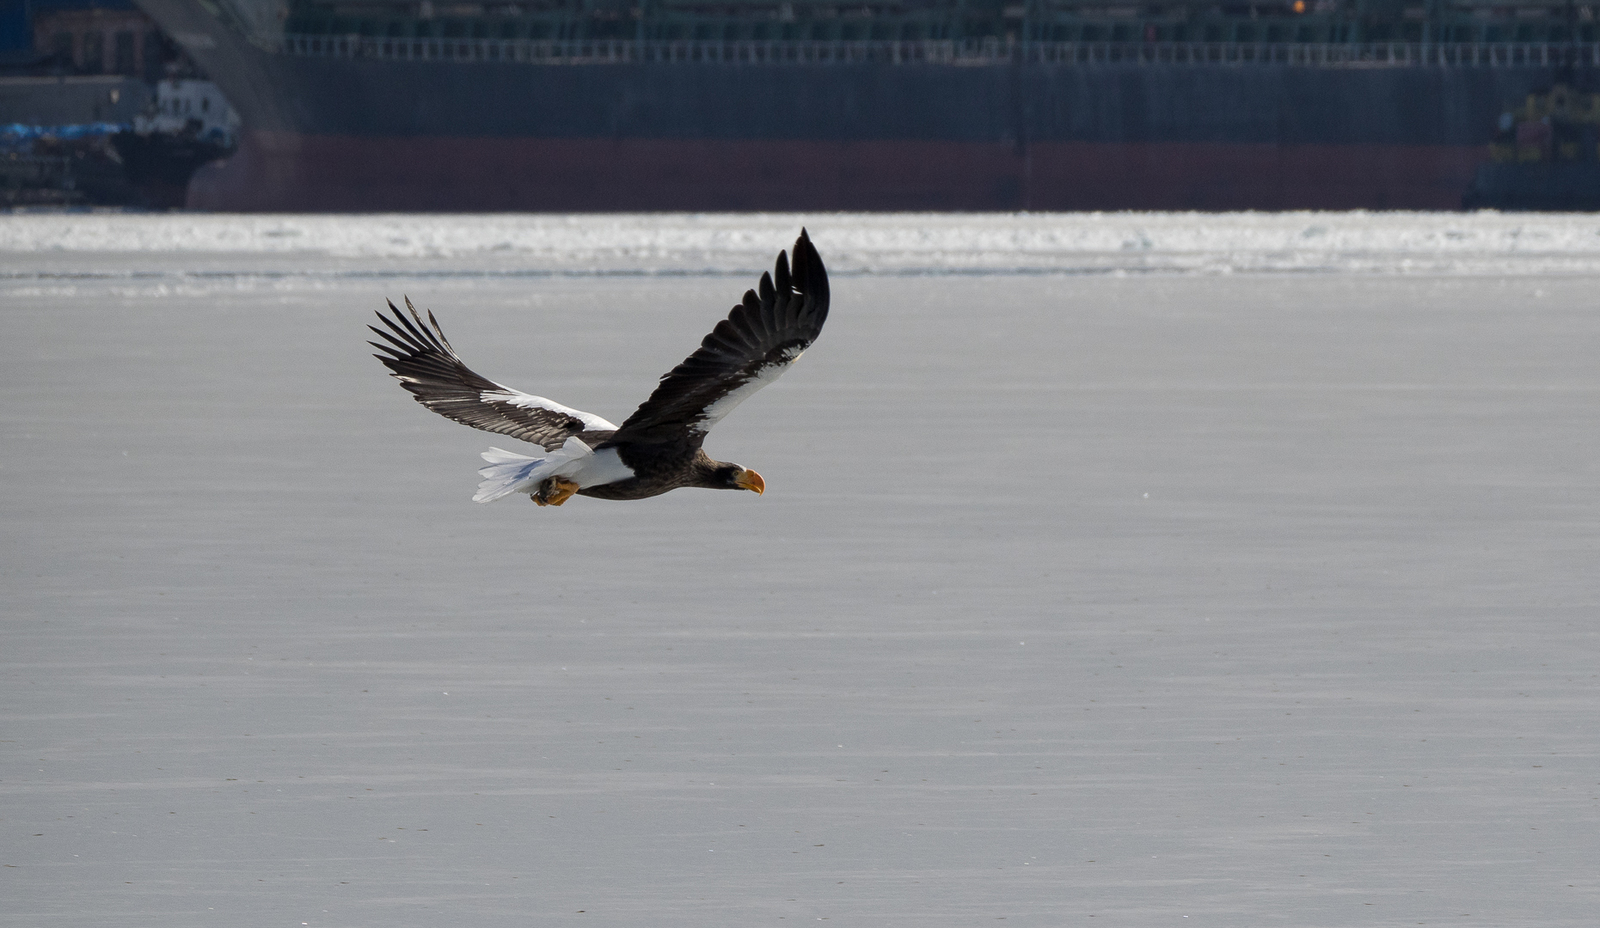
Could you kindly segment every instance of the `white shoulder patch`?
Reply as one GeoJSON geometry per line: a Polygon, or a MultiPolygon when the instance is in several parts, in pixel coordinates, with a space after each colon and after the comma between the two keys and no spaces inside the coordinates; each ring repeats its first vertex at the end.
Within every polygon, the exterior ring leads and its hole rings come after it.
{"type": "Polygon", "coordinates": [[[540,409],[577,418],[584,423],[585,428],[591,430],[617,430],[618,426],[599,416],[569,407],[565,406],[547,398],[528,394],[507,388],[495,391],[485,391],[480,394],[480,399],[487,403],[501,403],[522,408],[540,409]]]}

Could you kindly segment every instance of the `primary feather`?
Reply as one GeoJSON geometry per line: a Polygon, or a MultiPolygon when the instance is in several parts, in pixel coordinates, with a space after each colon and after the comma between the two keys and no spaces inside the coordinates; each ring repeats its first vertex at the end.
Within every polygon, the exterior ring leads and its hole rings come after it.
{"type": "Polygon", "coordinates": [[[795,243],[793,269],[781,252],[772,274],[763,274],[756,290],[747,290],[742,301],[703,340],[700,348],[664,376],[653,394],[619,427],[615,440],[652,441],[685,432],[701,438],[743,400],[782,375],[817,338],[828,315],[829,293],[826,271],[805,231],[795,243]]]}

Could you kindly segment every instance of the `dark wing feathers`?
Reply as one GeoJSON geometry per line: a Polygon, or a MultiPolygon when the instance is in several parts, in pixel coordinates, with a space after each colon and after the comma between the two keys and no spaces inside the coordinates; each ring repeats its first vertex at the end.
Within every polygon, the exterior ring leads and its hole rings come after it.
{"type": "MultiPolygon", "coordinates": [[[[450,419],[486,431],[503,434],[553,450],[560,447],[567,438],[584,430],[586,423],[578,411],[497,384],[469,369],[456,354],[430,311],[426,325],[408,298],[405,304],[412,318],[408,320],[392,302],[388,304],[394,318],[378,313],[388,331],[372,326],[368,327],[388,344],[368,343],[387,354],[375,355],[423,406],[450,419]],[[505,399],[484,399],[488,393],[505,399]]],[[[590,416],[590,421],[611,428],[604,420],[590,416]]]]}
{"type": "Polygon", "coordinates": [[[743,399],[782,374],[819,335],[828,313],[829,291],[826,270],[804,229],[793,247],[793,273],[788,256],[780,252],[772,274],[762,274],[757,290],[747,291],[742,301],[705,337],[699,349],[663,377],[655,391],[620,427],[613,441],[662,442],[690,436],[696,441],[743,399]]]}
{"type": "Polygon", "coordinates": [[[391,316],[378,314],[385,328],[368,327],[385,342],[368,342],[385,354],[375,355],[421,404],[438,414],[479,429],[507,435],[554,450],[579,432],[616,430],[613,441],[659,442],[688,440],[697,445],[707,431],[742,400],[782,374],[817,337],[828,315],[829,289],[825,268],[804,229],[789,255],[780,252],[772,274],[765,274],[688,358],[662,377],[658,387],[619,429],[602,418],[500,385],[473,372],[456,354],[430,311],[426,324],[407,298],[410,319],[390,302],[391,316]]]}

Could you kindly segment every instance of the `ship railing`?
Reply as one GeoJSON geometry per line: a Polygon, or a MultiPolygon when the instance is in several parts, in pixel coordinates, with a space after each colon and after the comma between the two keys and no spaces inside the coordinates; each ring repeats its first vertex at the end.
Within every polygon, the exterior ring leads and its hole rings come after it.
{"type": "Polygon", "coordinates": [[[1202,64],[1275,65],[1315,67],[1553,67],[1562,65],[1595,66],[1600,63],[1600,45],[1589,43],[1201,43],[1153,42],[1147,43],[1037,43],[1022,49],[1022,60],[1046,64],[1202,64]]]}
{"type": "Polygon", "coordinates": [[[1124,65],[1199,64],[1310,67],[1513,67],[1600,66],[1600,43],[1323,43],[1147,42],[1005,42],[995,39],[952,41],[660,41],[586,40],[563,41],[380,37],[352,35],[286,35],[283,51],[295,56],[417,61],[492,62],[552,65],[598,65],[636,63],[785,64],[999,65],[1021,63],[1053,65],[1124,65]]]}
{"type": "Polygon", "coordinates": [[[368,37],[356,35],[286,35],[283,51],[295,56],[431,61],[515,62],[541,64],[690,63],[753,63],[836,64],[859,63],[988,63],[1013,60],[1015,50],[996,40],[905,42],[825,41],[667,41],[583,40],[561,41],[368,37]]]}

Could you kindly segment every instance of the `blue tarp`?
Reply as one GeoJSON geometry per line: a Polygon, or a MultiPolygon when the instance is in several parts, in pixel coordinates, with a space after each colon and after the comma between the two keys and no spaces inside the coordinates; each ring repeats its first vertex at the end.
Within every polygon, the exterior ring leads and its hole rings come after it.
{"type": "Polygon", "coordinates": [[[44,126],[18,123],[0,124],[0,152],[26,154],[35,153],[37,144],[42,140],[49,140],[56,143],[66,143],[75,148],[86,147],[92,149],[97,149],[107,144],[109,136],[128,129],[128,125],[106,122],[44,126]]]}
{"type": "Polygon", "coordinates": [[[48,138],[70,140],[108,135],[130,129],[127,124],[103,122],[48,126],[29,125],[18,123],[0,125],[0,136],[7,141],[15,141],[48,138]]]}

